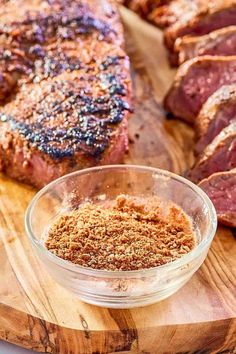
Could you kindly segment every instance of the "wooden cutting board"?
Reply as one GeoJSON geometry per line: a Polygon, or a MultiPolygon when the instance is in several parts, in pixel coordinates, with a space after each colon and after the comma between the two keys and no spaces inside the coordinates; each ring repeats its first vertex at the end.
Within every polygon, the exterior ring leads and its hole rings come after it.
{"type": "MultiPolygon", "coordinates": [[[[179,353],[236,353],[236,241],[231,230],[224,228],[219,229],[205,263],[187,285],[170,298],[151,306],[129,310],[118,310],[104,309],[83,303],[78,298],[55,283],[46,272],[33,253],[25,233],[23,221],[25,210],[35,191],[29,187],[0,176],[0,338],[27,348],[50,353],[90,354],[94,353],[140,353],[144,354],[179,353]]],[[[130,151],[125,159],[125,163],[142,164],[168,169],[180,174],[193,163],[193,140],[194,134],[191,128],[179,121],[165,119],[160,103],[173,78],[174,72],[170,70],[166,58],[165,50],[162,45],[162,35],[160,31],[142,21],[127,10],[121,10],[125,24],[127,40],[127,47],[132,62],[136,112],[130,123],[130,151]]]]}

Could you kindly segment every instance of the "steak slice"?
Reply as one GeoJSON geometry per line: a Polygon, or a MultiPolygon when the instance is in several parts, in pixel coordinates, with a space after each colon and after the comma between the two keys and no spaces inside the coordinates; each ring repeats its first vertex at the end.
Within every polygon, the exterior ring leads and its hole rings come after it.
{"type": "Polygon", "coordinates": [[[140,15],[142,17],[160,27],[163,27],[165,24],[165,18],[167,17],[165,13],[166,11],[166,7],[162,5],[164,5],[171,2],[171,0],[123,0],[125,1],[121,1],[124,5],[140,15]]]}
{"type": "Polygon", "coordinates": [[[190,60],[183,64],[178,70],[174,82],[165,99],[165,108],[176,116],[189,122],[193,122],[198,114],[202,106],[213,93],[223,85],[236,83],[236,56],[231,56],[227,57],[221,56],[202,56],[190,60]]]}
{"type": "Polygon", "coordinates": [[[196,119],[195,124],[197,131],[199,139],[200,138],[195,148],[197,153],[201,153],[208,144],[212,142],[215,137],[227,126],[234,120],[236,120],[236,84],[231,84],[233,85],[223,86],[212,95],[208,99],[202,108],[199,114],[196,119]]]}
{"type": "Polygon", "coordinates": [[[208,55],[220,55],[229,56],[236,55],[236,26],[230,26],[212,32],[203,36],[185,36],[176,40],[174,48],[175,53],[177,57],[176,64],[181,64],[187,60],[191,59],[197,56],[208,55]]]}
{"type": "Polygon", "coordinates": [[[188,176],[193,182],[198,183],[203,179],[208,177],[212,174],[216,172],[227,171],[236,167],[236,121],[233,121],[225,128],[216,137],[211,144],[209,144],[197,160],[193,168],[189,171],[188,176]]]}
{"type": "Polygon", "coordinates": [[[79,69],[84,64],[96,60],[97,53],[113,52],[118,48],[123,45],[123,34],[116,8],[110,6],[106,1],[102,0],[97,3],[95,0],[91,0],[84,3],[74,0],[70,2],[61,0],[54,0],[49,2],[20,0],[22,7],[18,12],[18,8],[15,2],[10,1],[0,13],[0,99],[3,103],[15,89],[16,92],[23,84],[30,82],[38,82],[49,77],[54,77],[61,73],[79,69]]]}
{"type": "Polygon", "coordinates": [[[152,20],[158,27],[163,28],[170,27],[176,23],[183,22],[187,21],[189,18],[193,18],[201,9],[206,9],[207,7],[205,0],[172,0],[155,9],[152,14],[152,20]]]}
{"type": "Polygon", "coordinates": [[[174,23],[165,30],[165,42],[168,48],[172,50],[176,39],[187,35],[201,36],[221,28],[233,25],[236,25],[236,0],[211,0],[207,1],[203,0],[174,0],[169,6],[175,9],[175,13],[180,15],[171,23],[174,23]]]}
{"type": "Polygon", "coordinates": [[[232,169],[232,170],[224,172],[220,172],[212,174],[211,176],[201,181],[199,185],[208,195],[212,201],[216,209],[219,221],[227,226],[236,227],[236,169],[232,169]]]}

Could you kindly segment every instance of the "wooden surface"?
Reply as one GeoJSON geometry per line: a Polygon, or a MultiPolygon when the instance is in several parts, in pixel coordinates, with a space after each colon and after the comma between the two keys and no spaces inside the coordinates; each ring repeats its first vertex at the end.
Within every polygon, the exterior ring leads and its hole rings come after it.
{"type": "MultiPolygon", "coordinates": [[[[60,354],[121,353],[159,354],[164,353],[236,353],[236,241],[231,231],[225,228],[219,229],[205,263],[187,285],[169,299],[151,306],[129,310],[119,310],[103,309],[80,302],[78,298],[56,284],[44,270],[32,251],[24,230],[23,220],[25,209],[36,191],[0,175],[0,338],[34,350],[60,354]]],[[[161,42],[161,33],[153,27],[141,21],[125,9],[122,13],[126,25],[127,45],[132,61],[135,96],[135,106],[136,112],[130,123],[130,152],[126,157],[125,162],[155,166],[181,173],[193,162],[193,130],[179,121],[166,121],[159,103],[170,84],[174,73],[169,69],[161,42]]]]}

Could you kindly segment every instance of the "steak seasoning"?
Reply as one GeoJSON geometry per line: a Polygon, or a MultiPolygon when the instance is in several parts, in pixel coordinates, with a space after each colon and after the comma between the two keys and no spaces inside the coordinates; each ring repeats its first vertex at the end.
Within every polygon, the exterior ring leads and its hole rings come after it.
{"type": "Polygon", "coordinates": [[[196,245],[196,236],[191,221],[181,208],[172,203],[167,205],[155,197],[141,198],[119,194],[115,201],[109,202],[105,201],[99,204],[91,203],[82,204],[78,209],[60,215],[50,227],[47,236],[45,244],[47,249],[60,258],[82,266],[101,270],[124,271],[145,269],[162,265],[173,261],[191,251],[196,245]]]}

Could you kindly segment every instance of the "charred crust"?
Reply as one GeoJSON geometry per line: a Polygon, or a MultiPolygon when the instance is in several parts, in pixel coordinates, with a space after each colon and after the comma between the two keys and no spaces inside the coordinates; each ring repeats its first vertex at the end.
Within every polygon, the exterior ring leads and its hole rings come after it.
{"type": "Polygon", "coordinates": [[[93,98],[82,93],[78,94],[68,90],[64,102],[54,101],[52,110],[48,107],[44,107],[43,102],[41,109],[37,112],[37,118],[32,122],[29,120],[18,120],[11,116],[0,112],[0,121],[3,123],[9,123],[12,131],[16,130],[29,142],[39,150],[47,154],[54,159],[61,159],[65,157],[72,157],[76,152],[81,151],[87,155],[94,157],[101,155],[108,146],[113,132],[114,127],[124,119],[126,112],[130,109],[128,104],[117,95],[109,96],[109,95],[93,98]],[[57,115],[63,112],[64,126],[51,126],[50,122],[56,119],[57,115]],[[73,122],[70,121],[73,114],[73,122]]]}
{"type": "Polygon", "coordinates": [[[10,24],[0,24],[0,35],[5,34],[6,36],[10,36],[16,41],[30,44],[35,43],[44,44],[50,39],[64,40],[67,39],[73,40],[78,35],[88,35],[95,31],[100,35],[99,39],[103,39],[113,33],[114,33],[114,29],[106,22],[93,16],[88,7],[84,4],[73,3],[70,9],[68,9],[68,2],[59,1],[60,5],[59,11],[52,11],[52,13],[45,15],[39,12],[36,14],[28,12],[25,19],[20,22],[15,21],[10,24]]]}
{"type": "Polygon", "coordinates": [[[0,25],[0,37],[2,36],[5,47],[0,49],[0,66],[3,72],[16,78],[14,83],[9,83],[6,76],[0,76],[0,101],[2,92],[4,101],[6,89],[14,87],[14,107],[7,108],[8,104],[0,109],[0,124],[8,124],[10,130],[18,133],[25,143],[49,156],[53,159],[58,160],[68,157],[73,158],[77,152],[99,159],[110,143],[117,131],[117,127],[124,120],[131,109],[125,98],[129,101],[129,79],[128,70],[124,64],[128,59],[120,46],[120,42],[113,19],[107,18],[116,16],[116,12],[111,11],[109,15],[100,18],[90,10],[88,6],[72,0],[68,7],[68,0],[47,0],[50,6],[50,12],[44,14],[41,10],[26,12],[23,20],[0,25]],[[87,47],[96,42],[101,42],[101,54],[97,48],[86,61],[80,58],[77,46],[80,40],[87,47]],[[105,42],[112,43],[114,38],[114,43],[108,53],[107,47],[103,48],[105,42]],[[32,98],[32,102],[26,98],[27,94],[32,98]],[[70,44],[67,50],[63,43],[70,44]],[[20,90],[20,86],[24,86],[24,90],[20,90]]]}

